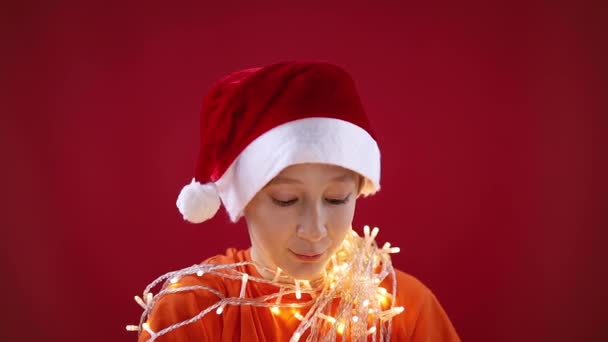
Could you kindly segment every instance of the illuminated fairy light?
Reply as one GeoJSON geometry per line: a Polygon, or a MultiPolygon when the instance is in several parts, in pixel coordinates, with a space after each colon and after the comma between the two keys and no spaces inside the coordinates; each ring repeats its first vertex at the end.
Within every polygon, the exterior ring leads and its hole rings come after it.
{"type": "Polygon", "coordinates": [[[273,281],[273,283],[275,283],[279,281],[279,278],[281,274],[282,270],[280,267],[277,267],[273,281]]]}
{"type": "Polygon", "coordinates": [[[134,296],[134,298],[138,305],[139,304],[145,311],[147,308],[146,302],[145,304],[144,301],[138,296],[134,296]]]}
{"type": "Polygon", "coordinates": [[[242,276],[242,282],[240,292],[240,298],[244,298],[246,289],[246,287],[249,275],[246,273],[245,272],[242,276]]]}
{"type": "Polygon", "coordinates": [[[325,320],[331,324],[334,324],[336,321],[337,320],[333,317],[326,315],[322,313],[318,313],[317,316],[317,317],[321,318],[325,320]]]}
{"type": "Polygon", "coordinates": [[[344,333],[345,325],[345,324],[341,322],[337,324],[337,326],[336,330],[338,333],[338,334],[342,335],[344,333]]]}
{"type": "Polygon", "coordinates": [[[199,264],[160,276],[146,287],[142,297],[134,296],[136,303],[144,309],[139,324],[125,327],[129,331],[145,331],[150,335],[149,342],[182,326],[198,321],[214,309],[219,316],[224,312],[227,305],[236,306],[245,305],[259,307],[267,307],[278,319],[292,317],[300,321],[290,340],[296,342],[308,331],[308,339],[316,341],[335,341],[337,335],[346,334],[352,340],[365,340],[368,335],[378,333],[382,336],[389,336],[393,317],[403,312],[404,308],[395,306],[396,281],[395,274],[389,255],[400,252],[399,247],[393,247],[387,242],[380,249],[375,241],[379,231],[377,227],[364,226],[362,236],[351,230],[336,253],[332,255],[324,273],[323,281],[312,284],[306,280],[294,279],[279,268],[271,270],[251,261],[229,264],[199,264]],[[188,291],[205,291],[218,297],[217,303],[203,310],[193,317],[166,327],[156,332],[152,331],[147,321],[156,303],[163,297],[169,295],[177,295],[188,291]],[[204,283],[205,278],[200,278],[205,274],[241,282],[239,297],[229,297],[204,283]],[[252,283],[273,284],[279,290],[275,293],[256,298],[246,297],[247,288],[252,283]],[[239,267],[254,265],[260,269],[264,269],[274,275],[272,280],[257,277],[238,271],[239,267]],[[293,316],[281,315],[281,308],[288,308],[293,312],[293,316]],[[387,277],[392,285],[389,289],[379,286],[387,277]],[[284,295],[295,295],[296,301],[283,301],[284,295]],[[164,287],[154,296],[151,290],[160,285],[164,287]],[[358,298],[345,303],[342,298],[358,298]],[[301,313],[300,309],[307,309],[305,316],[301,313]],[[195,280],[195,285],[189,285],[191,280],[195,280]],[[310,297],[303,297],[304,293],[310,297]]]}
{"type": "Polygon", "coordinates": [[[301,292],[300,283],[298,279],[294,280],[295,286],[295,294],[297,300],[301,299],[301,292]]]}
{"type": "Polygon", "coordinates": [[[217,315],[221,315],[223,313],[225,305],[221,305],[221,306],[217,308],[216,313],[217,315]]]}
{"type": "Polygon", "coordinates": [[[299,340],[301,336],[301,334],[296,332],[296,333],[293,334],[290,340],[290,342],[295,342],[299,341],[299,340]]]}
{"type": "Polygon", "coordinates": [[[147,322],[142,324],[142,328],[152,336],[156,335],[155,334],[154,330],[153,332],[152,330],[147,322]]]}

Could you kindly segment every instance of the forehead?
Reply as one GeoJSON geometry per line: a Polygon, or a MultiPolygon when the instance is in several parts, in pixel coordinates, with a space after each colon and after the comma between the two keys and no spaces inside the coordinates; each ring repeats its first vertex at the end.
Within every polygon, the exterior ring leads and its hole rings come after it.
{"type": "Polygon", "coordinates": [[[313,182],[317,183],[340,182],[347,182],[356,181],[356,173],[352,171],[335,165],[325,164],[310,163],[308,164],[302,164],[292,165],[284,169],[274,178],[269,183],[269,185],[280,184],[295,184],[313,182]]]}

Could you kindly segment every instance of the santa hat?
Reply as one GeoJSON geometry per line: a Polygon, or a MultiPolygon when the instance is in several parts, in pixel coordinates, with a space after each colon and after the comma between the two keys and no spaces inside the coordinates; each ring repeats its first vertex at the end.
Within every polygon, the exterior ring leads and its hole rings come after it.
{"type": "Polygon", "coordinates": [[[191,182],[182,189],[178,197],[177,206],[185,219],[193,223],[200,223],[214,216],[222,202],[232,221],[238,220],[247,204],[255,195],[262,188],[287,166],[304,163],[321,163],[337,165],[356,172],[364,177],[360,194],[367,195],[375,193],[380,187],[380,152],[352,79],[344,70],[332,64],[312,62],[284,62],[263,67],[244,70],[233,73],[216,82],[204,100],[201,116],[201,128],[200,151],[194,177],[191,182]]]}

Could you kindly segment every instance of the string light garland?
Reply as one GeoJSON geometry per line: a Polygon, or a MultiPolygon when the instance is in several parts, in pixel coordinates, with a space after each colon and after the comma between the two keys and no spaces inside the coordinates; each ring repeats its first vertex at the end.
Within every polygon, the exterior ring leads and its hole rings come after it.
{"type": "Polygon", "coordinates": [[[406,310],[402,307],[395,306],[396,278],[390,255],[400,251],[398,247],[393,247],[387,242],[379,249],[375,240],[380,230],[376,227],[371,230],[369,226],[364,226],[363,236],[359,236],[352,228],[335,254],[330,259],[321,282],[311,284],[308,280],[294,279],[279,268],[275,270],[265,269],[275,275],[272,280],[254,276],[238,271],[238,267],[254,265],[262,269],[266,268],[251,261],[228,264],[199,264],[176,271],[169,272],[157,278],[144,289],[142,296],[135,296],[135,302],[144,309],[138,325],[127,325],[126,330],[140,332],[144,329],[150,336],[149,342],[153,342],[159,337],[183,326],[196,322],[211,312],[220,316],[227,306],[247,305],[267,308],[275,315],[282,317],[284,309],[300,322],[289,342],[297,342],[308,330],[308,341],[336,341],[338,335],[353,341],[367,341],[369,337],[373,341],[390,341],[392,318],[406,310]],[[164,296],[178,294],[182,292],[203,290],[218,297],[218,301],[192,317],[154,332],[146,321],[156,303],[164,296]],[[228,279],[241,281],[239,297],[228,297],[216,289],[205,285],[175,286],[183,277],[195,275],[201,277],[207,274],[228,279]],[[246,297],[246,288],[253,282],[277,286],[277,292],[253,298],[246,297]],[[386,277],[391,277],[392,285],[390,291],[380,285],[386,277]],[[297,302],[284,302],[283,297],[294,294],[297,302]],[[151,290],[163,283],[161,291],[154,295],[151,290]],[[304,315],[297,309],[309,309],[304,315]]]}

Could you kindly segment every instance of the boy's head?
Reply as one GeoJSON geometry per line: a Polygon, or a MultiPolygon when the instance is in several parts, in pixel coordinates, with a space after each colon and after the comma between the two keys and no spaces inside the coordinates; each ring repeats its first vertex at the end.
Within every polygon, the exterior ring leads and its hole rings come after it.
{"type": "Polygon", "coordinates": [[[199,223],[213,216],[219,207],[220,199],[232,220],[236,221],[271,187],[279,174],[296,172],[304,177],[306,173],[297,170],[336,170],[329,165],[361,175],[358,192],[363,195],[373,194],[380,188],[380,153],[351,77],[339,67],[326,63],[296,62],[285,62],[262,67],[235,72],[218,81],[205,98],[201,115],[201,135],[200,152],[193,182],[182,189],[177,204],[184,218],[190,222],[199,223]],[[324,166],[314,166],[310,164],[327,164],[324,166]]]}

